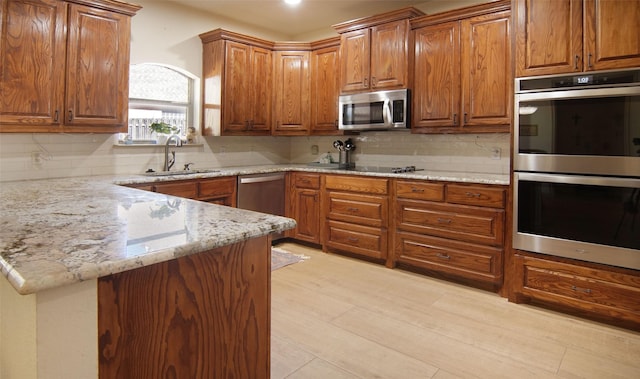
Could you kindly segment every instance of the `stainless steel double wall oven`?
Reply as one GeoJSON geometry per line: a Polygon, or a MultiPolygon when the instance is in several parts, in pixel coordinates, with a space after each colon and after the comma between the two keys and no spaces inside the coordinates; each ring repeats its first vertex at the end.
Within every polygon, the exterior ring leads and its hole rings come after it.
{"type": "Polygon", "coordinates": [[[524,78],[516,79],[514,141],[514,248],[523,250],[640,270],[640,69],[571,75],[524,78]]]}

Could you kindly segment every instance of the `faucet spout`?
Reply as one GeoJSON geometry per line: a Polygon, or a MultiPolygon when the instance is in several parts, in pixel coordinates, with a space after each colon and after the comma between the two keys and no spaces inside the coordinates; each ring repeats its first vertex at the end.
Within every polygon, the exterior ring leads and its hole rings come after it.
{"type": "Polygon", "coordinates": [[[175,151],[170,152],[173,157],[169,158],[169,146],[173,141],[174,146],[178,147],[182,146],[182,141],[178,135],[172,134],[174,135],[169,136],[165,144],[164,149],[164,162],[163,171],[169,171],[172,166],[174,165],[175,161],[175,151]]]}

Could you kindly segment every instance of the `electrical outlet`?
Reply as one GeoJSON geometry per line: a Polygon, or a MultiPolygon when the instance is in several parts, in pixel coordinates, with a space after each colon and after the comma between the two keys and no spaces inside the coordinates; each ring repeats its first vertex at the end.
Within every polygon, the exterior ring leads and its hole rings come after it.
{"type": "Polygon", "coordinates": [[[493,159],[497,160],[501,159],[501,150],[499,147],[495,147],[491,149],[491,154],[492,152],[491,159],[493,159]]]}
{"type": "Polygon", "coordinates": [[[32,163],[34,165],[41,165],[42,163],[42,153],[37,151],[35,151],[31,153],[32,163]]]}
{"type": "Polygon", "coordinates": [[[319,153],[319,149],[318,145],[315,145],[315,144],[311,146],[311,154],[314,155],[318,155],[319,153]]]}

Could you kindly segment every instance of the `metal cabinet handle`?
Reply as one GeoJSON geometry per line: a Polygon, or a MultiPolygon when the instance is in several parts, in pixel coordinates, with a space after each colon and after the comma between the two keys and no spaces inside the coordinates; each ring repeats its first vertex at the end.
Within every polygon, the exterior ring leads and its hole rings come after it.
{"type": "Polygon", "coordinates": [[[579,55],[575,55],[575,59],[574,68],[576,71],[580,69],[579,68],[578,65],[580,60],[580,56],[579,55]]]}
{"type": "Polygon", "coordinates": [[[481,196],[481,194],[479,193],[475,193],[467,192],[465,193],[467,197],[471,197],[480,198],[481,196]]]}
{"type": "Polygon", "coordinates": [[[351,242],[358,242],[359,240],[358,238],[352,237],[348,237],[347,239],[351,242]]]}
{"type": "Polygon", "coordinates": [[[70,122],[73,121],[73,112],[74,111],[70,110],[67,112],[69,113],[69,117],[68,121],[70,122]]]}
{"type": "Polygon", "coordinates": [[[573,291],[580,292],[587,294],[591,294],[591,289],[578,287],[574,285],[572,285],[571,288],[573,291]]]}
{"type": "Polygon", "coordinates": [[[414,193],[424,193],[425,190],[424,189],[412,187],[411,191],[414,193]]]}
{"type": "Polygon", "coordinates": [[[589,53],[588,56],[588,67],[590,70],[593,66],[592,65],[592,53],[589,53]]]}
{"type": "Polygon", "coordinates": [[[457,114],[454,113],[453,118],[453,124],[454,126],[458,124],[457,118],[457,114]]]}
{"type": "Polygon", "coordinates": [[[54,115],[54,122],[58,122],[59,120],[59,111],[57,110],[55,110],[54,115]]]}
{"type": "Polygon", "coordinates": [[[376,84],[376,79],[375,77],[371,77],[371,85],[374,89],[376,87],[377,83],[376,84]]]}
{"type": "Polygon", "coordinates": [[[463,125],[466,125],[468,122],[468,115],[465,111],[463,118],[463,125]]]}
{"type": "Polygon", "coordinates": [[[352,207],[348,207],[347,210],[351,212],[359,212],[359,208],[352,207]]]}
{"type": "Polygon", "coordinates": [[[441,259],[449,260],[452,258],[449,255],[441,253],[437,253],[436,256],[437,257],[441,259]]]}
{"type": "Polygon", "coordinates": [[[363,82],[363,86],[364,88],[368,88],[369,87],[368,78],[364,78],[363,82]]]}
{"type": "Polygon", "coordinates": [[[449,224],[453,221],[450,219],[438,218],[437,221],[438,223],[445,224],[449,224]]]}

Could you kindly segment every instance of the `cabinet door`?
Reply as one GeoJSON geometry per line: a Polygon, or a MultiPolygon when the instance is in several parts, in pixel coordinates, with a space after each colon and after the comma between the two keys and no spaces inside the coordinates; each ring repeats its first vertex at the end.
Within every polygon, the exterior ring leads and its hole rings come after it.
{"type": "Polygon", "coordinates": [[[1,3],[2,10],[0,30],[0,130],[17,132],[52,131],[51,126],[59,124],[61,120],[64,82],[66,3],[55,0],[8,0],[1,3]]]}
{"type": "Polygon", "coordinates": [[[288,135],[295,135],[308,134],[310,121],[310,83],[309,64],[310,52],[285,52],[281,51],[276,53],[275,82],[275,104],[274,127],[273,134],[288,135]]]}
{"type": "Polygon", "coordinates": [[[420,28],[415,31],[415,79],[413,97],[413,120],[412,129],[436,127],[453,127],[459,125],[460,99],[460,82],[459,25],[457,21],[439,25],[420,28]]]}
{"type": "MultiPolygon", "coordinates": [[[[520,77],[538,75],[544,75],[582,71],[582,0],[516,0],[514,4],[514,15],[516,42],[516,76],[520,77]]],[[[623,2],[615,2],[616,6],[623,2]]]]}
{"type": "Polygon", "coordinates": [[[512,89],[510,19],[510,12],[498,12],[491,14],[470,18],[461,22],[461,71],[462,89],[461,93],[462,111],[462,124],[464,128],[472,127],[466,132],[473,132],[473,126],[491,125],[495,132],[508,131],[511,120],[511,106],[513,94],[512,89]]]}
{"type": "MultiPolygon", "coordinates": [[[[249,121],[249,126],[250,130],[259,134],[269,134],[271,130],[272,106],[272,74],[273,70],[272,61],[272,51],[263,48],[253,47],[250,54],[252,75],[250,82],[251,104],[251,115],[249,121]]],[[[238,98],[231,98],[230,101],[238,101],[238,98]]]]}
{"type": "Polygon", "coordinates": [[[339,49],[337,46],[313,51],[311,57],[311,134],[336,134],[340,133],[337,126],[338,120],[338,97],[340,92],[338,71],[339,65],[339,49]]]}
{"type": "Polygon", "coordinates": [[[584,33],[585,49],[584,66],[585,70],[593,70],[614,69],[640,66],[640,1],[600,1],[590,0],[585,2],[585,10],[584,33]]]}
{"type": "Polygon", "coordinates": [[[408,82],[408,20],[399,21],[383,24],[371,28],[371,45],[370,88],[375,89],[401,88],[406,86],[408,82]]]}
{"type": "Polygon", "coordinates": [[[320,243],[320,215],[319,194],[319,190],[303,189],[296,188],[294,202],[294,216],[293,216],[297,223],[297,225],[294,231],[294,238],[314,243],[320,243]]]}
{"type": "Polygon", "coordinates": [[[223,118],[222,133],[232,134],[235,132],[243,132],[248,129],[248,125],[249,115],[251,111],[250,91],[251,64],[250,55],[250,46],[244,44],[232,42],[227,42],[225,50],[225,58],[223,104],[223,118]]]}
{"type": "Polygon", "coordinates": [[[341,75],[341,87],[344,92],[364,90],[370,88],[369,78],[370,76],[370,29],[362,29],[341,34],[341,52],[340,52],[342,68],[341,75]]]}
{"type": "Polygon", "coordinates": [[[69,13],[66,99],[65,124],[74,128],[84,126],[84,131],[127,131],[128,99],[128,88],[130,25],[130,17],[117,13],[71,4],[69,13]]]}

